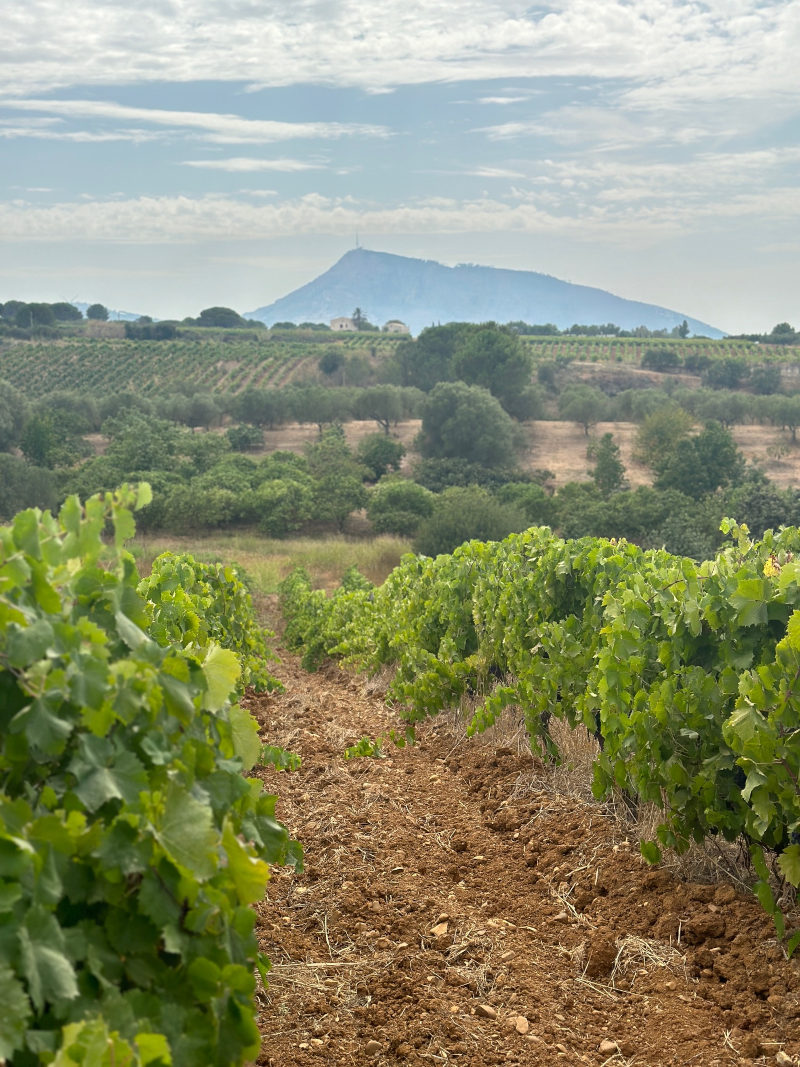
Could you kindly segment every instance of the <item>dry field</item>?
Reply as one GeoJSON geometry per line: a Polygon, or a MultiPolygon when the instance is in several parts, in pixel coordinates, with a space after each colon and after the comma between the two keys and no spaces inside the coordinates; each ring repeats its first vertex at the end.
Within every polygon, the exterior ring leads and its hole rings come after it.
{"type": "MultiPolygon", "coordinates": [[[[553,472],[556,488],[570,481],[587,480],[591,462],[586,455],[588,440],[582,428],[575,423],[560,421],[537,421],[526,424],[525,428],[528,439],[528,450],[522,458],[522,466],[527,469],[546,468],[553,472]]],[[[773,427],[754,425],[734,427],[733,436],[748,461],[758,464],[772,481],[781,488],[800,486],[800,446],[793,446],[787,433],[773,427]]],[[[610,431],[619,445],[630,485],[634,487],[651,483],[650,472],[631,458],[637,427],[634,423],[611,422],[596,424],[591,437],[599,437],[610,431]]],[[[305,444],[317,439],[316,427],[308,425],[292,424],[281,428],[265,432],[265,453],[279,448],[302,453],[305,444]]],[[[349,423],[344,427],[348,442],[354,447],[362,437],[377,432],[376,424],[371,421],[349,423]]],[[[393,435],[410,449],[420,426],[419,420],[409,420],[394,426],[393,435]]]]}

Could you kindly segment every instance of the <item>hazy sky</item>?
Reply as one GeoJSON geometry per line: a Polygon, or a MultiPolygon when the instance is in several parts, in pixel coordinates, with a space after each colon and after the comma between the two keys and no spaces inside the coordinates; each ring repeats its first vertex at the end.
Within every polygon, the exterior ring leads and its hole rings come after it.
{"type": "Polygon", "coordinates": [[[309,281],[355,244],[423,258],[534,270],[672,308],[733,332],[768,329],[783,319],[800,327],[800,0],[550,0],[532,4],[510,0],[40,0],[3,0],[0,57],[0,299],[83,300],[161,317],[193,315],[213,303],[250,311],[309,281]]]}

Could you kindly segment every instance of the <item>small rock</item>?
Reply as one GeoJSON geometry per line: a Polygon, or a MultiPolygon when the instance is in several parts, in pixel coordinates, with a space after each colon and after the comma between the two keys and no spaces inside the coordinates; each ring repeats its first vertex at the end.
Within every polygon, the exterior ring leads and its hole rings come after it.
{"type": "Polygon", "coordinates": [[[527,1034],[530,1027],[528,1019],[524,1016],[518,1016],[515,1024],[515,1028],[518,1033],[523,1035],[527,1034]]]}
{"type": "Polygon", "coordinates": [[[603,1039],[598,1046],[598,1051],[604,1055],[609,1055],[617,1051],[617,1043],[609,1039],[603,1039]]]}
{"type": "Polygon", "coordinates": [[[377,1056],[382,1050],[382,1044],[378,1041],[373,1039],[368,1042],[367,1043],[364,1048],[365,1053],[369,1056],[377,1056]]]}
{"type": "Polygon", "coordinates": [[[497,1015],[496,1009],[490,1005],[486,1004],[478,1004],[475,1010],[477,1015],[487,1019],[496,1019],[497,1015]]]}
{"type": "Polygon", "coordinates": [[[441,922],[431,928],[431,935],[438,940],[446,936],[450,925],[446,922],[441,922]]]}

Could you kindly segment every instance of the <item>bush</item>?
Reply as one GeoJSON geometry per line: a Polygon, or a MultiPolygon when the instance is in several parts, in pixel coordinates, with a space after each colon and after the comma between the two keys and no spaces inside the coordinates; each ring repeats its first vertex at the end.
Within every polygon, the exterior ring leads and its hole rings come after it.
{"type": "Polygon", "coordinates": [[[433,493],[413,481],[395,480],[381,483],[372,490],[367,507],[367,515],[376,533],[389,533],[401,536],[414,536],[421,522],[432,514],[435,498],[433,493]]]}
{"type": "Polygon", "coordinates": [[[512,504],[502,504],[489,491],[474,487],[448,489],[436,499],[432,515],[421,523],[414,541],[414,549],[421,554],[431,556],[452,552],[456,547],[466,541],[475,539],[483,541],[501,540],[511,533],[521,531],[529,525],[522,509],[512,504]]]}
{"type": "Polygon", "coordinates": [[[256,450],[262,447],[264,443],[264,434],[258,427],[246,424],[242,424],[228,428],[226,435],[232,449],[236,451],[243,452],[256,450]]]}

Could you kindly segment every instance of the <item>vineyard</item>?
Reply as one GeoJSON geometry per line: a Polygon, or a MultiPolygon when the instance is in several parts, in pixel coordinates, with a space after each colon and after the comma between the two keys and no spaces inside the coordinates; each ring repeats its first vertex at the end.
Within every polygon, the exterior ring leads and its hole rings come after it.
{"type": "Polygon", "coordinates": [[[352,570],[329,597],[296,570],[282,584],[286,639],[304,658],[273,661],[238,568],[165,552],[141,580],[125,545],[134,533],[133,513],[151,498],[147,485],[65,503],[58,516],[26,510],[0,531],[0,916],[0,1059],[13,1067],[169,1067],[347,1063],[414,1065],[453,1059],[470,1065],[635,1062],[646,1064],[767,1062],[789,1067],[800,1048],[792,1024],[800,1015],[791,895],[800,878],[800,715],[794,691],[800,672],[800,534],[794,528],[752,544],[745,528],[728,523],[732,544],[703,565],[619,542],[559,540],[538,527],[499,543],[471,543],[435,560],[410,555],[377,587],[352,570]],[[594,794],[661,809],[661,827],[641,850],[649,864],[706,838],[749,840],[759,903],[728,885],[678,881],[662,866],[651,873],[604,803],[590,806],[549,790],[566,742],[561,726],[584,727],[602,743],[594,760],[594,794]],[[392,678],[368,683],[330,663],[332,656],[392,678]],[[470,708],[472,743],[441,711],[470,708]],[[508,743],[524,723],[528,744],[508,743]]]}
{"type": "MultiPolygon", "coordinates": [[[[600,743],[594,766],[594,793],[600,799],[620,790],[633,805],[655,804],[661,813],[656,835],[641,845],[645,859],[658,863],[665,847],[683,853],[693,841],[747,839],[758,876],[756,892],[783,937],[785,923],[772,891],[766,857],[775,855],[778,875],[790,888],[800,886],[800,695],[795,692],[800,669],[800,531],[792,528],[753,545],[745,529],[728,522],[725,528],[736,540],[714,560],[700,564],[659,551],[643,551],[629,543],[591,539],[563,541],[539,527],[497,543],[472,542],[436,559],[410,556],[376,589],[353,571],[331,597],[313,588],[303,571],[294,572],[282,585],[287,642],[302,651],[304,665],[312,669],[332,654],[373,673],[388,664],[397,669],[388,694],[413,722],[474,699],[470,734],[488,729],[508,707],[523,719],[531,744],[546,760],[558,756],[551,728],[561,719],[571,728],[582,724],[600,743]]],[[[788,951],[800,944],[800,932],[789,931],[788,951]]]]}
{"type": "MultiPolygon", "coordinates": [[[[323,346],[303,340],[271,340],[268,332],[256,339],[242,340],[232,331],[230,340],[188,340],[160,341],[114,339],[83,339],[52,342],[7,341],[0,344],[0,376],[32,398],[56,390],[76,390],[105,395],[135,387],[137,392],[149,396],[182,386],[202,391],[237,393],[248,387],[281,387],[316,370],[323,346]]],[[[397,346],[398,338],[371,334],[329,338],[330,345],[350,356],[359,354],[368,358],[385,358],[397,346]]]]}
{"type": "MultiPolygon", "coordinates": [[[[134,385],[138,392],[149,397],[179,386],[201,391],[238,393],[249,387],[280,387],[316,373],[321,353],[331,347],[348,357],[360,356],[377,366],[389,359],[404,338],[382,334],[315,335],[313,340],[283,332],[243,335],[232,330],[229,337],[218,331],[210,340],[200,336],[169,341],[157,341],[83,337],[54,341],[4,341],[0,343],[0,379],[5,379],[32,398],[56,390],[79,390],[101,395],[124,391],[134,385]]],[[[639,365],[647,350],[662,343],[660,339],[560,336],[523,338],[536,363],[556,360],[639,365]]],[[[663,342],[684,360],[688,358],[721,359],[740,356],[753,363],[774,362],[789,365],[800,364],[800,346],[765,346],[743,341],[669,338],[663,342]]]]}
{"type": "Polygon", "coordinates": [[[613,362],[639,366],[648,349],[664,347],[676,352],[681,360],[743,358],[752,363],[777,363],[794,365],[800,362],[800,345],[761,345],[749,341],[730,339],[712,340],[704,338],[647,338],[595,337],[562,335],[549,337],[522,337],[537,362],[552,360],[573,360],[593,362],[613,362]]]}

